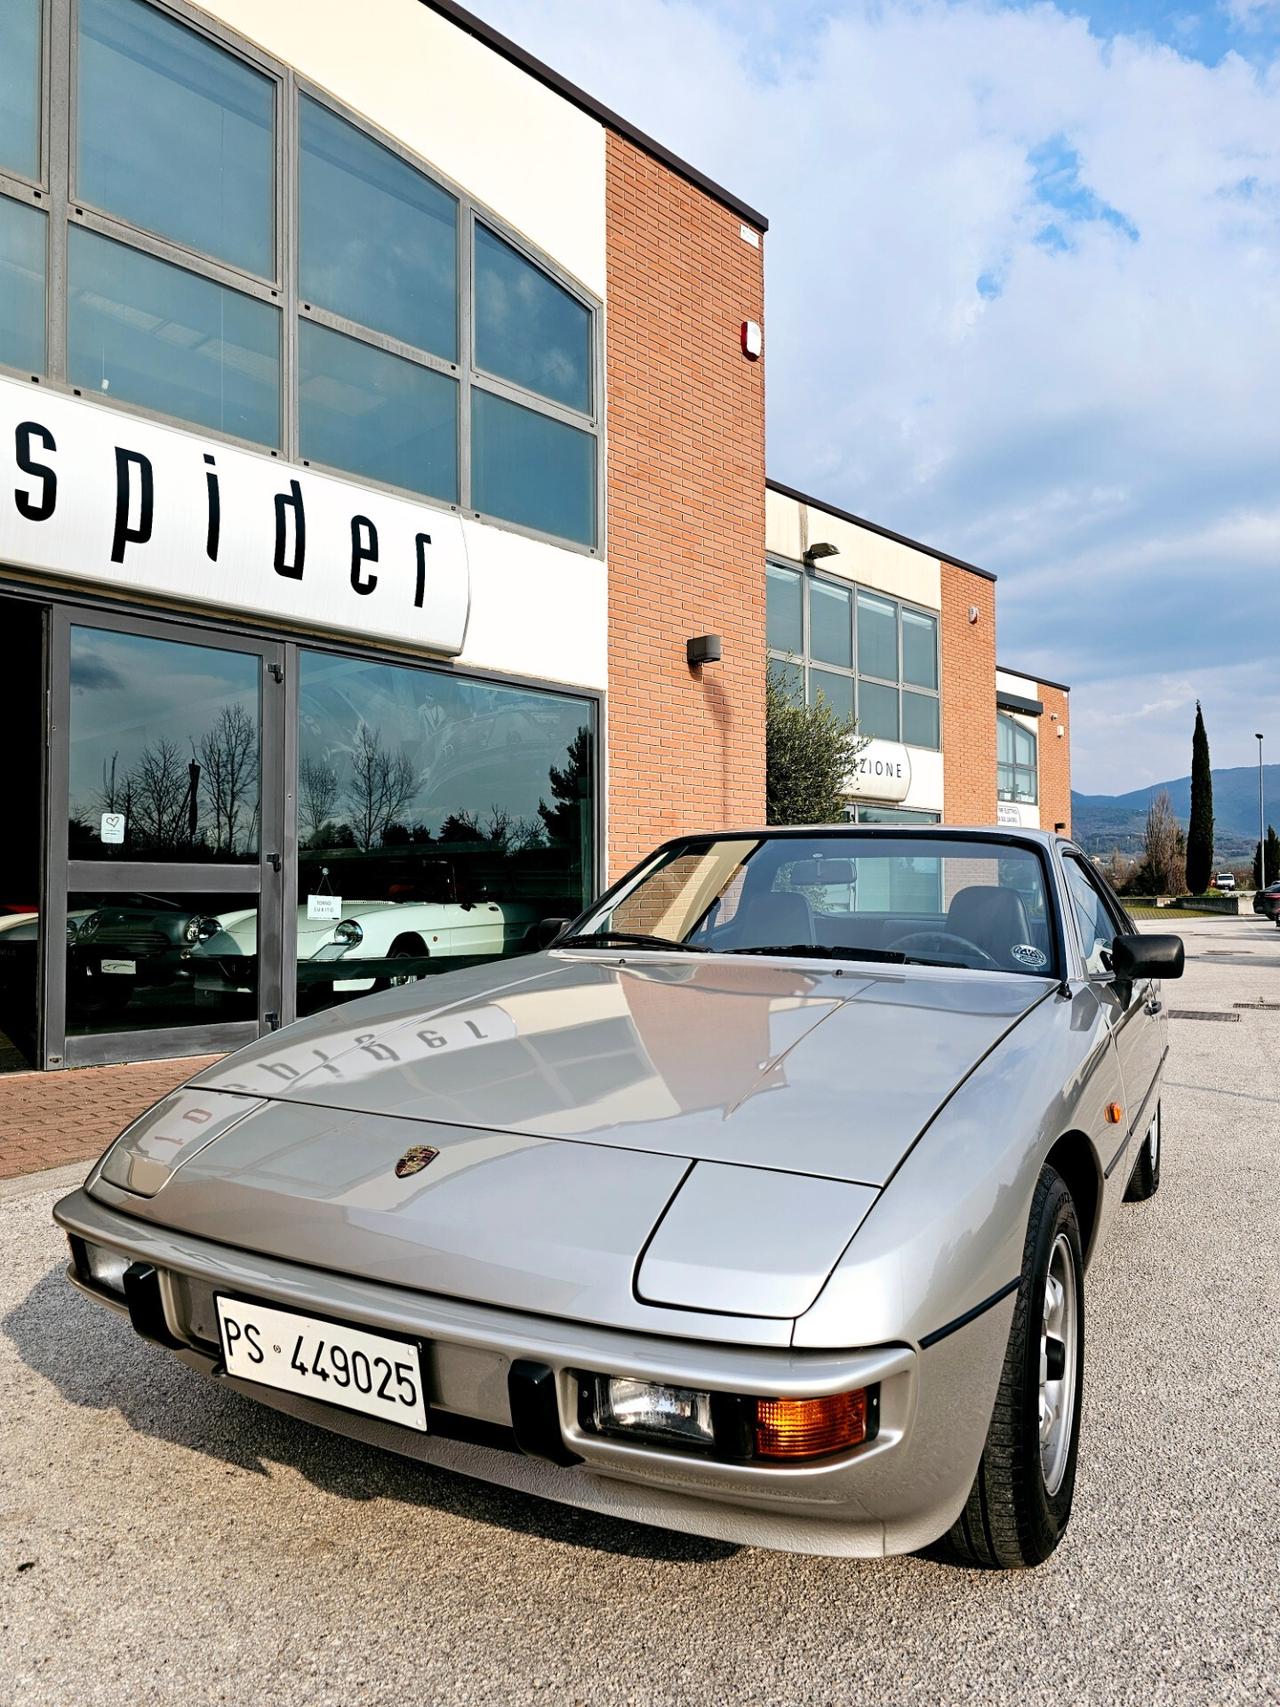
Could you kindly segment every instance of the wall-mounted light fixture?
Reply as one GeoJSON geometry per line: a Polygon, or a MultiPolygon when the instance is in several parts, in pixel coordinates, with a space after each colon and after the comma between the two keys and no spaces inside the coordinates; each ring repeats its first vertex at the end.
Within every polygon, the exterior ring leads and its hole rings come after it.
{"type": "Polygon", "coordinates": [[[968,622],[972,625],[978,622],[980,614],[979,607],[972,605],[968,607],[967,616],[968,622]]]}
{"type": "Polygon", "coordinates": [[[719,662],[722,656],[722,637],[714,633],[688,638],[686,651],[688,664],[692,668],[700,667],[705,664],[719,662]]]}
{"type": "Polygon", "coordinates": [[[743,354],[751,361],[757,361],[762,354],[763,338],[761,325],[752,319],[742,322],[740,335],[743,354]]]}
{"type": "Polygon", "coordinates": [[[839,554],[839,548],[828,542],[818,542],[811,545],[804,550],[803,557],[805,564],[811,567],[816,561],[834,556],[839,554]]]}

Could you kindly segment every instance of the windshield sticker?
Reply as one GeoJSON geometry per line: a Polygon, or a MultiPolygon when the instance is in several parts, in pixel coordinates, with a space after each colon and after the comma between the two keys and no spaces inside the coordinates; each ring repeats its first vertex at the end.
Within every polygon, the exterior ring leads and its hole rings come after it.
{"type": "Polygon", "coordinates": [[[1046,954],[1038,948],[1029,944],[1016,944],[1011,947],[1010,952],[1012,958],[1020,964],[1027,967],[1037,969],[1044,967],[1047,963],[1048,958],[1046,954]]]}

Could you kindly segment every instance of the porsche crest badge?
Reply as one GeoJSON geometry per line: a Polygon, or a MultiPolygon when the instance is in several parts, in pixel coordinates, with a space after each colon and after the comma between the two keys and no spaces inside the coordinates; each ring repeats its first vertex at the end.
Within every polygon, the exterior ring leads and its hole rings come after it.
{"type": "Polygon", "coordinates": [[[412,1146],[395,1163],[394,1171],[396,1178],[404,1178],[417,1174],[427,1167],[440,1153],[436,1148],[428,1146],[412,1146]]]}

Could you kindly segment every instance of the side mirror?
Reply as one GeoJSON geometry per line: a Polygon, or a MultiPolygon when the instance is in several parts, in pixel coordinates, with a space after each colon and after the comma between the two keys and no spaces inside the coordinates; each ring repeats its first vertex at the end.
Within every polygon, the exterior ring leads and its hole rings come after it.
{"type": "Polygon", "coordinates": [[[1116,935],[1111,946],[1112,971],[1118,981],[1131,982],[1144,978],[1175,979],[1184,975],[1184,942],[1176,935],[1125,933],[1116,935]]]}
{"type": "Polygon", "coordinates": [[[563,934],[572,921],[567,918],[548,918],[530,926],[525,936],[525,944],[529,949],[534,951],[550,947],[563,934]]]}

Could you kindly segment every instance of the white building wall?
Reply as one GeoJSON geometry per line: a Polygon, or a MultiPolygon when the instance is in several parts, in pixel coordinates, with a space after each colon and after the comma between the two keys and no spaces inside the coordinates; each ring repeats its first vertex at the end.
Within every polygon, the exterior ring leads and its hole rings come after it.
{"type": "Polygon", "coordinates": [[[595,120],[418,0],[201,0],[199,8],[325,89],[471,193],[601,298],[605,296],[605,131],[595,120]]]}

